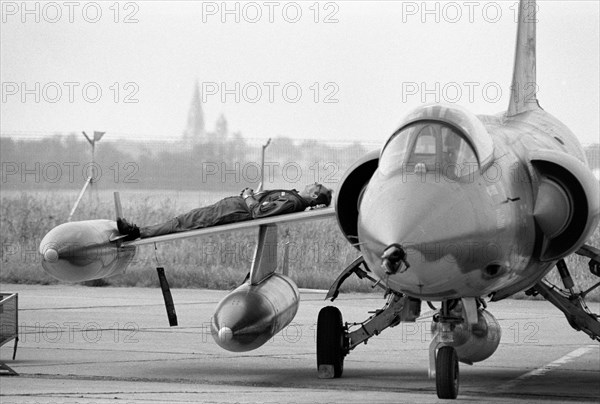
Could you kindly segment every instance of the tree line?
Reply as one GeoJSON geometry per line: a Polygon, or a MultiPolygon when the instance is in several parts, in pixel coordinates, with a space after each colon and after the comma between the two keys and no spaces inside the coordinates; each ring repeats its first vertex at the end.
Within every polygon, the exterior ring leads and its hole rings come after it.
{"type": "MultiPolygon", "coordinates": [[[[97,143],[93,163],[90,146],[81,135],[73,133],[68,135],[54,135],[42,139],[26,140],[0,136],[1,182],[2,189],[12,191],[27,190],[80,189],[90,176],[100,189],[141,189],[212,190],[237,191],[246,186],[256,187],[262,178],[260,170],[262,141],[245,139],[239,134],[217,140],[194,144],[182,142],[141,142],[103,139],[97,143]]],[[[357,143],[329,144],[313,140],[298,141],[282,137],[273,139],[266,152],[264,176],[266,188],[299,187],[305,183],[320,181],[333,185],[340,180],[344,170],[363,154],[377,146],[367,146],[357,143]]]]}

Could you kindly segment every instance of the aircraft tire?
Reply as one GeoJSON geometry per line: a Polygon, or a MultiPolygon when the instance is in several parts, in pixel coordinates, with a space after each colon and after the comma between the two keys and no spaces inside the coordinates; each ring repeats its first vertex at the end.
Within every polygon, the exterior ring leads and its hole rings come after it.
{"type": "Polygon", "coordinates": [[[340,311],[337,307],[329,306],[320,310],[317,325],[317,365],[319,374],[319,378],[338,378],[342,376],[345,351],[344,345],[345,335],[342,320],[342,315],[340,311]]]}
{"type": "Polygon", "coordinates": [[[444,346],[438,350],[436,361],[436,386],[437,394],[440,399],[456,399],[458,394],[459,382],[459,368],[456,350],[450,346],[444,346]]]}

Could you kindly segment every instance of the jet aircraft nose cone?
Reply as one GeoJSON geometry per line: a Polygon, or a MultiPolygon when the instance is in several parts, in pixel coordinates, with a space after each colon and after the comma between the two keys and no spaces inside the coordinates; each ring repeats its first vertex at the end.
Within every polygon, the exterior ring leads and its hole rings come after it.
{"type": "MultiPolygon", "coordinates": [[[[470,284],[465,286],[465,277],[472,273],[474,278],[482,279],[483,269],[491,263],[504,263],[507,249],[501,234],[503,229],[498,218],[499,214],[490,203],[488,193],[480,189],[477,183],[447,181],[415,176],[407,179],[400,177],[374,178],[365,192],[359,209],[358,234],[363,255],[370,269],[386,280],[391,287],[411,293],[416,296],[436,297],[441,296],[450,296],[464,290],[468,293],[476,282],[469,279],[470,284]],[[406,252],[405,261],[402,265],[390,266],[385,251],[394,245],[406,252]]],[[[478,283],[473,289],[483,288],[478,283]]]]}
{"type": "Polygon", "coordinates": [[[58,252],[54,249],[52,248],[47,248],[43,254],[43,257],[45,261],[50,263],[54,263],[58,261],[59,256],[58,252]]]}
{"type": "Polygon", "coordinates": [[[394,177],[374,182],[367,190],[360,207],[359,226],[359,237],[362,241],[371,242],[377,245],[380,257],[386,247],[395,243],[405,247],[456,240],[471,236],[477,231],[478,201],[473,199],[477,196],[465,192],[461,184],[433,180],[421,181],[417,179],[412,181],[394,177]]]}
{"type": "Polygon", "coordinates": [[[228,327],[222,327],[218,332],[218,336],[219,340],[223,343],[226,343],[230,341],[233,337],[233,331],[228,327]]]}

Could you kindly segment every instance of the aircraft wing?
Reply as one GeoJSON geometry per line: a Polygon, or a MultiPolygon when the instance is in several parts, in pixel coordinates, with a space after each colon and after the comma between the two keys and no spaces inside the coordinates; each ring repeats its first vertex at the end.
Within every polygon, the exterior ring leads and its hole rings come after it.
{"type": "Polygon", "coordinates": [[[335,211],[333,207],[318,209],[302,212],[286,214],[270,217],[228,224],[210,227],[182,232],[135,240],[128,242],[123,242],[121,246],[137,246],[178,240],[203,236],[207,235],[247,229],[263,226],[277,224],[329,218],[335,216],[335,211]]]}

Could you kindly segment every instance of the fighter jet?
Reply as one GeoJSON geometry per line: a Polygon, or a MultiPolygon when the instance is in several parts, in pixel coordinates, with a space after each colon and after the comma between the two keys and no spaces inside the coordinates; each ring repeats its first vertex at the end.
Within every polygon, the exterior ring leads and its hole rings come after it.
{"type": "Polygon", "coordinates": [[[531,10],[537,10],[534,0],[521,0],[510,102],[507,111],[493,116],[477,115],[453,105],[423,105],[410,113],[381,149],[359,159],[343,176],[333,210],[329,208],[126,242],[120,238],[114,220],[65,223],[48,232],[39,246],[44,270],[65,281],[83,281],[123,273],[139,245],[169,241],[258,226],[258,243],[248,279],[219,303],[212,321],[212,335],[220,347],[237,352],[256,349],[291,322],[299,306],[299,290],[291,279],[277,272],[277,225],[284,222],[335,217],[344,236],[358,250],[358,257],[336,279],[326,297],[335,299],[344,280],[354,273],[384,289],[388,303],[362,323],[344,323],[340,310],[332,306],[322,308],[317,321],[317,368],[319,378],[342,377],[344,358],[360,344],[401,322],[414,322],[421,314],[421,304],[426,301],[435,311],[432,322],[433,337],[429,351],[429,377],[435,377],[438,397],[456,399],[459,387],[459,362],[470,364],[489,358],[498,347],[502,330],[486,305],[522,291],[540,295],[563,311],[571,326],[600,341],[600,321],[586,306],[585,297],[593,288],[578,293],[564,259],[573,253],[589,257],[589,271],[600,277],[600,250],[586,244],[598,224],[600,212],[599,182],[588,168],[583,150],[574,134],[556,118],[544,111],[537,100],[535,18],[531,18],[531,10]],[[566,289],[560,290],[547,284],[542,278],[556,266],[566,289]]]}
{"type": "Polygon", "coordinates": [[[342,179],[335,208],[340,227],[346,237],[362,254],[340,277],[330,291],[329,297],[335,298],[340,283],[352,273],[372,278],[385,289],[390,297],[385,307],[352,331],[342,324],[339,309],[327,307],[319,314],[318,329],[323,329],[317,348],[320,377],[339,377],[343,372],[343,357],[359,344],[402,321],[414,321],[420,314],[421,301],[438,301],[442,304],[433,317],[429,374],[436,377],[437,394],[441,398],[456,398],[459,384],[459,361],[470,364],[489,358],[499,345],[501,330],[497,321],[486,309],[485,296],[494,302],[524,290],[531,294],[540,294],[563,311],[572,327],[600,341],[599,317],[589,311],[583,298],[592,290],[576,293],[564,258],[574,253],[590,258],[589,270],[600,277],[600,250],[585,244],[599,224],[599,183],[587,165],[583,150],[576,137],[564,124],[541,108],[536,95],[536,18],[530,13],[537,10],[535,1],[521,0],[510,102],[507,111],[493,116],[476,115],[457,106],[425,105],[411,112],[387,141],[380,152],[371,153],[354,164],[342,179]],[[556,266],[564,283],[566,294],[551,287],[541,279],[556,266]]]}

